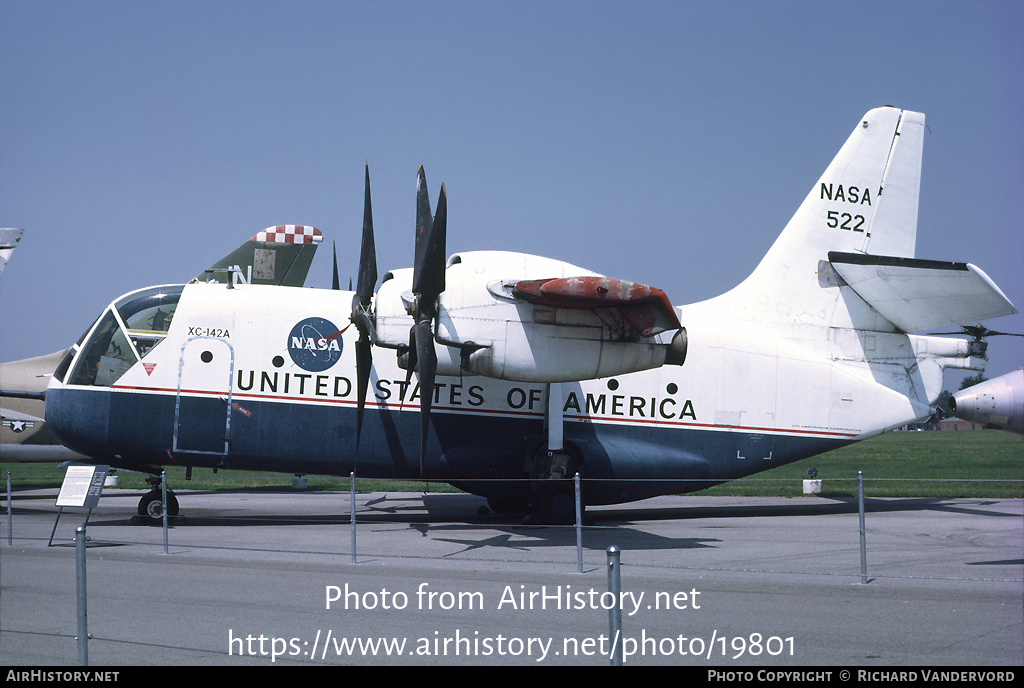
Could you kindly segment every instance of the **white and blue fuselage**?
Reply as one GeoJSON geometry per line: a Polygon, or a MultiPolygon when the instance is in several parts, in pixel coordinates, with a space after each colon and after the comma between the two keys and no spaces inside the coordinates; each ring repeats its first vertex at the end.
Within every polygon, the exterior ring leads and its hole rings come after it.
{"type": "MultiPolygon", "coordinates": [[[[152,288],[124,296],[108,309],[55,373],[46,396],[46,419],[66,446],[109,465],[151,470],[170,465],[446,481],[482,495],[528,503],[542,462],[556,423],[572,469],[587,479],[587,504],[619,503],[667,493],[687,492],[798,460],[928,417],[947,367],[981,369],[966,341],[909,334],[925,327],[1015,312],[995,286],[974,266],[913,259],[924,116],[890,107],[868,112],[755,272],[735,289],[717,298],[676,309],[686,337],[685,364],[659,365],[659,345],[571,343],[573,321],[560,321],[562,335],[543,341],[535,335],[549,325],[539,305],[503,302],[493,285],[533,275],[507,274],[509,264],[540,265],[545,260],[517,254],[467,253],[448,263],[447,289],[439,302],[446,338],[470,330],[488,347],[474,351],[481,370],[493,371],[500,350],[502,365],[553,365],[591,356],[597,372],[612,359],[625,372],[562,380],[547,371],[539,382],[457,370],[459,351],[437,344],[441,366],[434,386],[426,453],[422,458],[418,376],[400,368],[397,357],[375,352],[358,448],[356,327],[350,325],[354,293],[347,291],[216,283],[152,288]],[[907,293],[964,293],[968,283],[980,293],[949,312],[935,312],[935,299],[914,300],[907,293]]],[[[377,328],[387,330],[386,312],[401,315],[399,296],[384,283],[376,297],[377,328]]]]}

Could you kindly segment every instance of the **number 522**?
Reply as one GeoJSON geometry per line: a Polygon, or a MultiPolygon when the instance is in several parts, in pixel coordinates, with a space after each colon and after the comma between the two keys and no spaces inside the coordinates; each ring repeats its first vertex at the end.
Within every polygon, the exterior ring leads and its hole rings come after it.
{"type": "Polygon", "coordinates": [[[866,220],[864,216],[860,215],[852,215],[848,213],[835,211],[828,211],[827,216],[827,226],[830,228],[835,228],[857,232],[864,232],[863,226],[866,220]]]}

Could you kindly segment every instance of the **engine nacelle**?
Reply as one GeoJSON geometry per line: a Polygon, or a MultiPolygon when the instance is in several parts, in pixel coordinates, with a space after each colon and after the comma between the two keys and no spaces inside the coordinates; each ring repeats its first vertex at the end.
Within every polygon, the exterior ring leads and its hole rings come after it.
{"type": "MultiPolygon", "coordinates": [[[[682,328],[642,338],[615,308],[568,308],[524,301],[515,294],[514,285],[524,280],[573,277],[602,277],[596,273],[556,260],[524,254],[500,252],[471,252],[453,255],[448,261],[436,330],[437,374],[450,376],[477,374],[492,378],[526,382],[561,382],[606,377],[659,367],[667,362],[679,364],[685,356],[686,337],[682,328]]],[[[412,301],[411,285],[412,269],[389,271],[378,291],[375,306],[377,342],[392,347],[407,345],[413,321],[407,310],[412,301]]]]}
{"type": "Polygon", "coordinates": [[[1024,368],[999,377],[991,379],[958,392],[952,396],[949,402],[950,411],[957,417],[966,420],[983,423],[987,426],[1005,430],[1019,434],[1024,434],[1024,368]]]}

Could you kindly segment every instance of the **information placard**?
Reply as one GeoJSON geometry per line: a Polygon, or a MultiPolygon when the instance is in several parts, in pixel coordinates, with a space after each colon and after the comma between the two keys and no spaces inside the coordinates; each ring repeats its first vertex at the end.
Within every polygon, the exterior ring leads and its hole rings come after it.
{"type": "Polygon", "coordinates": [[[56,504],[60,507],[85,507],[91,509],[97,505],[109,466],[74,465],[68,467],[56,504]]]}

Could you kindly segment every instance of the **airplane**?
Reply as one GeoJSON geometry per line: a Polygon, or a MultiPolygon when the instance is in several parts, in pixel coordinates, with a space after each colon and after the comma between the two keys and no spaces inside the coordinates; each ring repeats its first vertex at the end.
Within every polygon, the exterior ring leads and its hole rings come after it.
{"type": "MultiPolygon", "coordinates": [[[[706,301],[677,307],[658,289],[539,256],[499,251],[456,252],[445,260],[447,204],[444,184],[432,211],[423,167],[418,168],[414,267],[391,270],[377,283],[368,165],[365,175],[362,245],[356,291],[253,285],[194,284],[145,288],[116,299],[61,361],[46,390],[46,419],[63,444],[102,463],[158,474],[164,465],[440,481],[486,498],[495,512],[530,513],[543,524],[574,521],[574,474],[581,475],[583,506],[623,503],[660,495],[692,492],[850,444],[929,416],[941,389],[944,368],[984,370],[968,341],[914,333],[1018,312],[988,276],[973,264],[914,259],[925,115],[888,106],[867,112],[753,273],[731,291],[706,301]],[[163,328],[145,325],[160,312],[163,328]]],[[[139,512],[156,518],[163,508],[156,490],[140,499],[139,512]]],[[[167,513],[176,514],[177,502],[168,498],[167,513]]]]}
{"type": "Polygon", "coordinates": [[[2,272],[7,263],[10,259],[13,252],[24,233],[24,229],[12,228],[0,228],[0,272],[2,272]]]}
{"type": "Polygon", "coordinates": [[[951,396],[949,403],[951,413],[958,418],[984,424],[986,428],[1000,429],[1017,434],[1024,435],[1024,367],[1011,372],[961,390],[951,396]]]}
{"type": "MultiPolygon", "coordinates": [[[[66,349],[46,355],[21,360],[0,363],[0,396],[6,398],[0,412],[0,460],[13,463],[42,462],[88,461],[89,457],[63,446],[50,430],[44,418],[45,391],[52,374],[70,349],[66,349]]],[[[229,280],[232,286],[239,284],[265,284],[302,287],[317,248],[324,238],[318,229],[301,225],[279,225],[262,230],[194,278],[191,282],[229,280]]],[[[0,270],[11,252],[3,253],[7,244],[11,244],[11,249],[25,230],[0,229],[0,270]]],[[[148,325],[157,331],[162,325],[155,320],[148,325]]],[[[144,346],[141,341],[146,335],[139,333],[137,346],[144,346]]]]}

